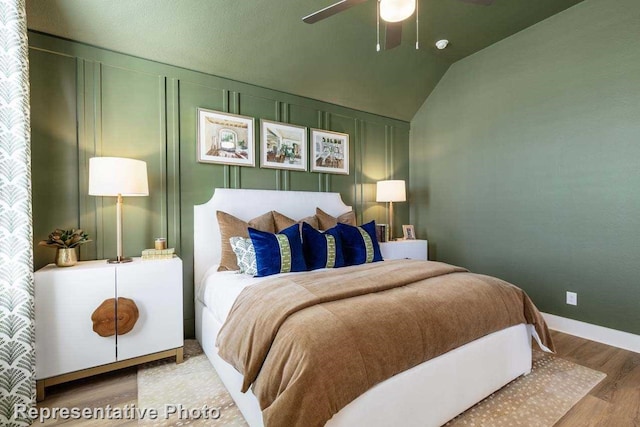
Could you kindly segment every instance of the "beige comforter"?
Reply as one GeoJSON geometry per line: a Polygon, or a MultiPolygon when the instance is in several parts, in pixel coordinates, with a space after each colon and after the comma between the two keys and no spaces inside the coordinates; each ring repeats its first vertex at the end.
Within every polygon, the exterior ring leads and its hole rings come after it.
{"type": "Polygon", "coordinates": [[[244,375],[243,392],[251,386],[262,408],[265,427],[322,426],[343,407],[376,384],[412,367],[490,333],[521,323],[533,324],[544,345],[554,348],[543,318],[523,290],[496,278],[470,273],[461,268],[435,262],[397,260],[274,278],[244,289],[239,296],[219,334],[217,342],[220,355],[244,375]]]}

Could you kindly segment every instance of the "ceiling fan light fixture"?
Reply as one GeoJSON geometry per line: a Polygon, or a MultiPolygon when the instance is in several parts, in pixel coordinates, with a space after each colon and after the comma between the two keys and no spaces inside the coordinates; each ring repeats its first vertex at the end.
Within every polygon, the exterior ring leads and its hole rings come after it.
{"type": "Polygon", "coordinates": [[[387,22],[399,22],[404,20],[411,16],[416,11],[416,0],[380,0],[380,17],[387,22]]]}

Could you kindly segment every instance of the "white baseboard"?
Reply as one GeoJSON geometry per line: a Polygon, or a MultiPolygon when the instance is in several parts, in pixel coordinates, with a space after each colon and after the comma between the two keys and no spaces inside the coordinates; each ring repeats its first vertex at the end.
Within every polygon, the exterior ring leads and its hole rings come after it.
{"type": "Polygon", "coordinates": [[[639,353],[640,353],[640,335],[633,334],[592,324],[558,316],[547,313],[542,313],[544,318],[547,323],[549,328],[555,330],[583,338],[639,353]]]}

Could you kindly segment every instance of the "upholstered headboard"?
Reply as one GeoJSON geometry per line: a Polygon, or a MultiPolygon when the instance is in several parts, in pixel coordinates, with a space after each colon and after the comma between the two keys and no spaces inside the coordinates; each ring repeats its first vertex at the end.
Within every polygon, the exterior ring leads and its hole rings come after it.
{"type": "Polygon", "coordinates": [[[344,204],[339,193],[262,190],[236,189],[230,189],[216,188],[212,197],[207,203],[194,206],[194,278],[195,284],[200,283],[205,272],[213,265],[219,264],[221,255],[221,239],[216,215],[216,211],[220,210],[247,221],[271,210],[275,210],[293,219],[298,219],[314,215],[317,206],[334,217],[349,211],[351,207],[344,204]]]}

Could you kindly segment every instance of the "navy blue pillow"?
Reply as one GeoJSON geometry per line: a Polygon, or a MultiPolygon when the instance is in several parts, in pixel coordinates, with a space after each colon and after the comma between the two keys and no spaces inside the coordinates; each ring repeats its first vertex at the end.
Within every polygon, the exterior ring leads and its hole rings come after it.
{"type": "Polygon", "coordinates": [[[336,226],[340,231],[342,241],[344,261],[347,266],[382,261],[383,259],[381,255],[378,242],[376,237],[375,224],[375,220],[358,227],[340,223],[336,226]]]}
{"type": "Polygon", "coordinates": [[[256,256],[257,272],[256,277],[262,277],[275,274],[282,273],[303,271],[307,270],[302,248],[302,244],[300,234],[300,227],[297,223],[276,234],[260,231],[250,227],[248,228],[248,232],[254,247],[256,256]]]}
{"type": "Polygon", "coordinates": [[[324,232],[320,232],[304,221],[302,225],[303,251],[306,263],[309,270],[313,270],[323,268],[336,268],[345,266],[342,250],[342,245],[340,232],[338,228],[334,227],[324,232]]]}

